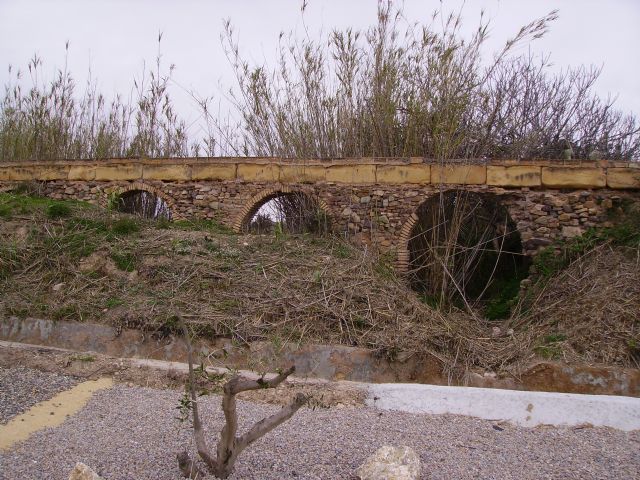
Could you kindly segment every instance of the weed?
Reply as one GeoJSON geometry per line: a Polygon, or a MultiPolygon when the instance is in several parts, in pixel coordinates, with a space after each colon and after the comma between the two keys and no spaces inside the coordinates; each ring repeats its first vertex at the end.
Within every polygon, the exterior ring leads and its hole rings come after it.
{"type": "Polygon", "coordinates": [[[106,222],[102,220],[81,217],[79,218],[71,218],[67,223],[68,228],[81,228],[99,233],[106,234],[109,230],[106,222]]]}
{"type": "Polygon", "coordinates": [[[235,299],[226,299],[218,301],[215,304],[216,309],[220,311],[227,312],[233,311],[233,310],[237,308],[240,304],[239,300],[235,299]]]}
{"type": "Polygon", "coordinates": [[[559,346],[555,345],[542,345],[534,348],[534,349],[542,358],[547,359],[558,359],[561,357],[562,351],[559,346]]]}
{"type": "Polygon", "coordinates": [[[616,246],[640,247],[640,213],[634,210],[627,212],[626,216],[620,220],[618,224],[611,227],[599,228],[590,228],[582,235],[546,248],[537,254],[533,262],[537,272],[543,277],[550,277],[566,267],[575,259],[597,246],[608,242],[616,246]],[[555,250],[560,250],[559,255],[555,250]]]}
{"type": "Polygon", "coordinates": [[[71,214],[71,210],[67,204],[61,203],[55,203],[49,204],[46,210],[46,214],[48,218],[53,219],[57,219],[65,217],[69,217],[71,214]]]}
{"type": "Polygon", "coordinates": [[[121,197],[119,193],[115,191],[114,191],[107,193],[107,203],[106,205],[108,210],[113,211],[118,211],[119,204],[121,200],[121,197]]]}
{"type": "Polygon", "coordinates": [[[73,361],[88,362],[94,362],[96,359],[95,355],[89,354],[76,354],[69,358],[73,361]]]}
{"type": "Polygon", "coordinates": [[[195,219],[193,220],[176,220],[164,225],[171,229],[193,231],[205,231],[218,234],[231,234],[232,230],[225,226],[213,220],[195,219]]]}
{"type": "Polygon", "coordinates": [[[124,301],[118,298],[110,298],[106,300],[105,306],[108,308],[112,308],[123,305],[124,301]]]}
{"type": "Polygon", "coordinates": [[[0,217],[4,218],[5,219],[10,219],[12,215],[12,208],[8,205],[0,204],[0,217]]]}
{"type": "Polygon", "coordinates": [[[440,305],[440,297],[438,296],[434,296],[423,293],[423,294],[419,295],[419,299],[424,303],[434,309],[438,309],[440,305]]]}
{"type": "Polygon", "coordinates": [[[566,340],[567,338],[565,334],[557,333],[553,334],[550,334],[543,337],[543,341],[545,344],[549,344],[561,342],[566,340]]]}
{"type": "Polygon", "coordinates": [[[15,316],[22,319],[27,318],[29,315],[29,310],[30,309],[19,306],[10,305],[6,305],[5,308],[6,313],[10,316],[15,316]]]}
{"type": "Polygon", "coordinates": [[[527,276],[526,269],[520,269],[519,274],[506,278],[503,277],[495,280],[488,289],[485,296],[488,300],[484,310],[484,317],[490,320],[504,319],[509,317],[512,308],[517,301],[520,290],[520,281],[527,276]]]}
{"type": "Polygon", "coordinates": [[[376,263],[374,267],[374,271],[380,276],[385,279],[392,280],[395,276],[395,274],[393,253],[389,252],[385,252],[379,256],[376,263]]]}
{"type": "Polygon", "coordinates": [[[319,270],[315,270],[312,275],[312,281],[317,284],[320,284],[322,280],[322,272],[319,270]]]}
{"type": "Polygon", "coordinates": [[[172,250],[179,255],[183,255],[188,254],[192,252],[192,242],[188,240],[178,239],[172,240],[172,250]]]}
{"type": "Polygon", "coordinates": [[[131,272],[135,270],[136,262],[136,258],[132,253],[128,252],[112,252],[111,255],[112,260],[113,260],[118,268],[123,271],[131,272]]]}
{"type": "Polygon", "coordinates": [[[333,250],[334,255],[338,258],[344,259],[349,258],[351,258],[352,254],[351,248],[347,245],[346,244],[342,242],[337,244],[333,250]]]}
{"type": "Polygon", "coordinates": [[[82,321],[83,317],[82,313],[77,305],[71,304],[67,304],[51,311],[51,318],[55,321],[69,320],[82,321]]]}
{"type": "Polygon", "coordinates": [[[132,234],[138,232],[140,228],[138,223],[134,219],[128,218],[121,218],[113,223],[111,229],[114,234],[123,236],[132,234]]]}
{"type": "Polygon", "coordinates": [[[169,220],[165,217],[160,217],[157,221],[155,225],[158,229],[166,230],[171,228],[171,221],[169,220]]]}
{"type": "Polygon", "coordinates": [[[546,359],[557,359],[561,357],[562,352],[562,348],[558,344],[566,340],[567,338],[565,334],[557,333],[552,334],[548,334],[542,338],[542,344],[535,347],[534,350],[542,357],[546,359]]]}
{"type": "Polygon", "coordinates": [[[284,240],[286,237],[282,222],[276,222],[273,227],[273,230],[275,238],[278,241],[284,240]]]}

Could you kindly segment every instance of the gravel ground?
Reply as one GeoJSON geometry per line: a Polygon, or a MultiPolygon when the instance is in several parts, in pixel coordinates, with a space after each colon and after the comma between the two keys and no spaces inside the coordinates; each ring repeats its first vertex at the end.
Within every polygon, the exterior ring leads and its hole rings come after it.
{"type": "MultiPolygon", "coordinates": [[[[349,479],[364,459],[383,444],[410,445],[421,457],[424,478],[435,479],[533,479],[640,478],[640,431],[626,433],[608,429],[524,428],[458,416],[435,416],[390,412],[369,408],[302,409],[288,422],[250,446],[241,456],[232,479],[349,479]]],[[[175,420],[180,392],[119,385],[96,394],[84,409],[57,428],[40,431],[25,442],[0,455],[0,479],[66,479],[77,460],[88,464],[107,480],[180,479],[174,453],[187,447],[194,452],[189,427],[175,420]]],[[[275,406],[240,401],[238,407],[242,428],[277,410],[275,406]]],[[[222,423],[219,397],[207,397],[203,407],[205,423],[212,426],[212,441],[222,423]]],[[[31,379],[30,375],[10,373],[17,378],[31,379]]]]}
{"type": "Polygon", "coordinates": [[[52,373],[48,373],[22,367],[6,368],[0,367],[0,423],[5,424],[13,417],[25,411],[37,403],[49,399],[59,392],[70,388],[77,384],[78,380],[72,377],[52,373]]]}

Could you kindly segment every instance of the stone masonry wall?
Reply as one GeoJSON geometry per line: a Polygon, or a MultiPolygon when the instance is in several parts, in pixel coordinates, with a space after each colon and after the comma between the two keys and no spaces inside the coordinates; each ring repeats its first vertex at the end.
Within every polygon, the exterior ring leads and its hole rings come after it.
{"type": "Polygon", "coordinates": [[[153,161],[123,160],[103,163],[69,162],[50,164],[22,164],[0,167],[0,190],[11,188],[21,181],[37,181],[43,194],[57,199],[78,199],[105,205],[110,193],[136,189],[152,191],[167,202],[174,218],[213,218],[238,231],[257,206],[278,192],[300,191],[317,198],[329,217],[333,231],[359,244],[366,244],[381,250],[396,250],[399,269],[406,268],[409,260],[408,241],[417,218],[414,213],[422,202],[441,191],[460,189],[496,195],[508,210],[521,235],[525,253],[531,256],[554,241],[580,235],[586,228],[609,225],[610,215],[625,201],[640,201],[640,169],[638,165],[602,163],[567,166],[555,165],[545,162],[525,164],[456,165],[444,168],[408,160],[379,161],[375,160],[301,164],[275,160],[228,160],[223,161],[177,160],[153,161]]]}

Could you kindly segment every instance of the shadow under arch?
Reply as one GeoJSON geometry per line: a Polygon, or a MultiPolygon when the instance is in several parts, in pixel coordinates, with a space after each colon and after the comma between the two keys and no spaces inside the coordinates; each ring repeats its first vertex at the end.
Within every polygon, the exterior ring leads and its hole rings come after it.
{"type": "Polygon", "coordinates": [[[140,182],[136,182],[117,188],[113,193],[116,197],[116,208],[119,212],[132,214],[151,219],[162,219],[171,220],[175,218],[175,202],[172,198],[156,187],[140,182]]]}
{"type": "Polygon", "coordinates": [[[245,232],[266,233],[278,225],[289,233],[315,233],[322,234],[328,232],[330,228],[330,221],[328,205],[322,199],[318,198],[311,192],[282,185],[262,191],[252,197],[245,205],[233,224],[233,230],[237,233],[245,232]]]}
{"type": "Polygon", "coordinates": [[[484,192],[480,193],[463,190],[445,190],[425,199],[416,209],[402,227],[399,238],[397,265],[399,271],[405,274],[414,290],[437,303],[444,301],[452,302],[463,296],[465,301],[482,301],[504,295],[506,289],[517,290],[508,294],[516,296],[520,280],[527,276],[530,259],[523,254],[521,236],[499,195],[484,192]]]}

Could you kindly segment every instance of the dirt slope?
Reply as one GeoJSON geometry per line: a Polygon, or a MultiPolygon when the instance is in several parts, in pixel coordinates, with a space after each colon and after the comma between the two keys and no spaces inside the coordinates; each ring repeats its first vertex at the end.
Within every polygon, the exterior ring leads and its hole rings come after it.
{"type": "Polygon", "coordinates": [[[234,235],[212,223],[153,222],[141,220],[82,204],[0,194],[0,317],[11,315],[107,323],[118,326],[142,328],[161,336],[177,330],[176,313],[180,313],[201,335],[230,337],[241,343],[264,339],[277,345],[287,342],[337,343],[371,348],[387,358],[402,360],[412,356],[434,355],[442,364],[444,372],[461,377],[467,369],[514,371],[537,356],[601,362],[618,365],[634,365],[632,344],[637,338],[638,319],[629,306],[638,301],[638,269],[631,254],[602,250],[595,265],[570,268],[564,275],[577,279],[574,286],[563,277],[551,282],[527,315],[512,320],[513,332],[504,327],[496,334],[496,324],[457,310],[443,314],[422,303],[393,272],[390,258],[370,256],[333,237],[234,235]],[[593,293],[595,277],[602,285],[618,285],[607,294],[593,293]],[[594,298],[602,302],[598,315],[587,314],[594,311],[594,298]],[[548,335],[566,335],[566,340],[551,342],[548,335]],[[617,296],[620,310],[606,302],[617,296]],[[578,279],[575,268],[583,268],[584,280],[578,279]],[[608,315],[616,318],[607,324],[608,315]]]}

